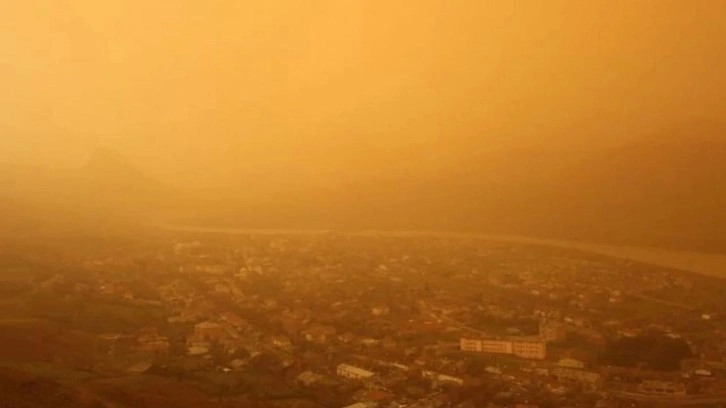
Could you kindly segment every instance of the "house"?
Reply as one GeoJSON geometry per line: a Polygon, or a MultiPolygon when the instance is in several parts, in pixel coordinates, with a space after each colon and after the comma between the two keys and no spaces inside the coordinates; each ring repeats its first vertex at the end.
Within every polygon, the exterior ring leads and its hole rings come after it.
{"type": "Polygon", "coordinates": [[[523,340],[516,340],[512,341],[512,354],[516,356],[528,359],[533,359],[542,360],[546,358],[547,353],[546,342],[541,340],[523,340]]]}
{"type": "Polygon", "coordinates": [[[377,316],[386,316],[390,314],[390,308],[387,306],[376,306],[371,309],[372,315],[377,316]]]}
{"type": "Polygon", "coordinates": [[[245,360],[241,359],[235,359],[230,362],[230,366],[235,370],[239,370],[243,368],[247,363],[245,360]]]}
{"type": "Polygon", "coordinates": [[[246,320],[231,312],[226,312],[221,315],[221,320],[226,323],[239,330],[246,328],[248,324],[246,320]]]}
{"type": "Polygon", "coordinates": [[[485,371],[488,373],[496,375],[501,375],[502,373],[501,369],[500,369],[497,367],[491,366],[487,366],[486,368],[485,366],[485,371]]]}
{"type": "Polygon", "coordinates": [[[140,362],[133,365],[127,369],[127,372],[138,375],[143,374],[147,372],[151,369],[152,365],[152,363],[148,362],[140,362]]]}
{"type": "Polygon", "coordinates": [[[195,304],[189,306],[181,311],[180,316],[185,321],[191,321],[200,320],[205,316],[206,306],[202,304],[195,304]]]}
{"type": "Polygon", "coordinates": [[[386,406],[385,403],[394,399],[396,395],[390,392],[379,389],[372,389],[370,390],[366,390],[361,393],[356,393],[353,398],[365,404],[369,404],[374,407],[379,406],[386,406]]]}
{"type": "Polygon", "coordinates": [[[284,336],[271,336],[267,338],[267,342],[272,346],[282,350],[292,350],[292,342],[288,337],[284,336]]]}
{"type": "Polygon", "coordinates": [[[343,408],[376,408],[377,404],[370,402],[359,402],[351,405],[349,405],[343,408]]]}
{"type": "Polygon", "coordinates": [[[369,347],[377,345],[381,342],[379,340],[371,338],[364,338],[360,340],[360,344],[369,347]]]}
{"type": "Polygon", "coordinates": [[[709,377],[713,375],[713,374],[711,371],[706,369],[700,368],[701,369],[697,369],[693,372],[695,376],[709,377]]]}
{"type": "Polygon", "coordinates": [[[170,342],[164,337],[156,337],[158,338],[146,340],[140,343],[140,348],[141,350],[153,353],[168,353],[170,346],[170,342]]]}
{"type": "Polygon", "coordinates": [[[566,336],[566,331],[564,326],[556,319],[549,315],[544,315],[546,316],[541,317],[539,323],[539,336],[545,341],[550,342],[554,342],[564,340],[566,336]]]}
{"type": "Polygon", "coordinates": [[[342,343],[351,343],[357,340],[357,336],[349,332],[344,333],[338,336],[338,340],[342,343]]]}
{"type": "Polygon", "coordinates": [[[228,269],[225,265],[221,264],[215,265],[200,265],[196,266],[196,271],[202,273],[212,275],[224,275],[228,269]]]}
{"type": "Polygon", "coordinates": [[[365,379],[369,379],[375,376],[376,374],[370,371],[348,364],[342,363],[337,366],[336,372],[339,376],[350,379],[358,379],[360,380],[365,379]]]}
{"type": "Polygon", "coordinates": [[[506,340],[492,339],[486,339],[481,341],[480,351],[485,353],[506,354],[512,354],[512,343],[506,340]]]}
{"type": "Polygon", "coordinates": [[[560,367],[555,367],[550,370],[550,374],[558,379],[574,381],[592,386],[596,386],[601,380],[601,375],[595,372],[572,368],[560,367]]]}
{"type": "Polygon", "coordinates": [[[580,360],[572,358],[562,358],[557,362],[557,366],[562,367],[580,369],[584,369],[586,365],[586,363],[580,360]]]}
{"type": "Polygon", "coordinates": [[[395,350],[397,347],[397,343],[394,339],[390,337],[385,337],[381,342],[381,344],[385,349],[390,350],[395,350]]]}
{"type": "Polygon", "coordinates": [[[424,370],[421,374],[423,378],[431,380],[435,382],[459,385],[460,386],[464,384],[464,380],[461,378],[439,373],[432,371],[424,370]]]}
{"type": "Polygon", "coordinates": [[[641,383],[638,387],[638,391],[648,394],[657,395],[667,395],[672,396],[681,395],[686,395],[686,388],[683,383],[679,383],[667,381],[655,381],[649,380],[641,383]]]}
{"type": "Polygon", "coordinates": [[[227,335],[227,332],[224,327],[220,324],[215,322],[206,321],[201,323],[196,324],[194,330],[194,335],[197,339],[205,341],[221,341],[225,339],[227,335]]]}
{"type": "Polygon", "coordinates": [[[231,287],[226,284],[222,283],[219,283],[215,284],[215,291],[218,293],[226,294],[230,294],[232,291],[231,287]]]}
{"type": "Polygon", "coordinates": [[[541,360],[546,358],[547,353],[546,342],[538,338],[522,338],[502,339],[486,339],[478,340],[460,338],[460,347],[462,351],[472,351],[486,353],[515,355],[516,356],[528,359],[536,359],[541,360]]]}
{"type": "Polygon", "coordinates": [[[311,371],[305,371],[296,377],[296,382],[306,387],[309,387],[325,380],[325,377],[319,374],[317,374],[311,371]]]}
{"type": "Polygon", "coordinates": [[[460,348],[462,351],[481,352],[482,352],[482,341],[480,340],[466,339],[462,338],[461,340],[460,338],[460,348]]]}
{"type": "Polygon", "coordinates": [[[209,353],[209,348],[210,347],[199,344],[194,344],[187,347],[187,354],[191,356],[199,356],[204,355],[209,353]]]}
{"type": "Polygon", "coordinates": [[[332,326],[318,325],[314,325],[302,331],[303,336],[307,341],[322,344],[327,343],[336,334],[336,330],[332,326]]]}

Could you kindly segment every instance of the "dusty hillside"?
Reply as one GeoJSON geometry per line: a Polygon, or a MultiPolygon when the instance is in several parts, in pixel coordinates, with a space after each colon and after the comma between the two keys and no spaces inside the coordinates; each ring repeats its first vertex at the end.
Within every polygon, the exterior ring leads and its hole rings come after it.
{"type": "Polygon", "coordinates": [[[118,405],[109,403],[87,392],[76,388],[63,385],[57,382],[45,379],[19,370],[2,367],[0,373],[0,408],[49,408],[113,408],[118,405]]]}

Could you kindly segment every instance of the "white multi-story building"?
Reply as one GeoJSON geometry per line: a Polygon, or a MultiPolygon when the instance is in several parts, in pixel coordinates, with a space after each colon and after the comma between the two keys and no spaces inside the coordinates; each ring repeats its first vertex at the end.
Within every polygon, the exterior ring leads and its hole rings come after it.
{"type": "Polygon", "coordinates": [[[547,353],[546,346],[546,342],[540,339],[532,338],[496,339],[462,339],[460,341],[460,347],[462,351],[468,351],[497,354],[504,354],[513,355],[528,359],[545,359],[547,353]]]}
{"type": "Polygon", "coordinates": [[[522,358],[542,360],[546,358],[546,342],[539,340],[514,340],[512,343],[512,354],[522,358]]]}
{"type": "Polygon", "coordinates": [[[350,379],[368,379],[374,377],[375,373],[358,367],[343,363],[338,365],[336,371],[339,376],[350,379]]]}
{"type": "Polygon", "coordinates": [[[469,339],[461,338],[460,341],[460,349],[463,351],[481,352],[482,350],[481,343],[483,342],[480,340],[469,339]]]}
{"type": "Polygon", "coordinates": [[[503,354],[513,354],[512,341],[503,339],[466,339],[462,338],[460,341],[460,347],[462,351],[470,351],[486,353],[503,354]]]}
{"type": "Polygon", "coordinates": [[[512,341],[508,340],[494,339],[485,339],[481,341],[481,352],[487,353],[504,354],[513,354],[513,348],[512,341]]]}

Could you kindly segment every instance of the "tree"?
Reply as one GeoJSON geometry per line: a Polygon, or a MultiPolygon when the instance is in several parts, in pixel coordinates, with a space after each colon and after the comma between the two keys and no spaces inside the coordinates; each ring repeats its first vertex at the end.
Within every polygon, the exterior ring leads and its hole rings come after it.
{"type": "Polygon", "coordinates": [[[681,339],[673,339],[658,331],[651,331],[635,337],[623,337],[609,343],[603,355],[603,361],[607,364],[623,367],[634,367],[640,363],[644,363],[653,370],[663,371],[678,370],[680,366],[680,361],[692,356],[692,351],[686,342],[681,339]]]}

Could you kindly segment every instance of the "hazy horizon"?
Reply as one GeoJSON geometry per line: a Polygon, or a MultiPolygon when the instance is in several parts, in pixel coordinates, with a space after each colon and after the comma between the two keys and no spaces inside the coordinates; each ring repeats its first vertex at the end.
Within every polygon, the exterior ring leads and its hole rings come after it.
{"type": "Polygon", "coordinates": [[[164,218],[201,225],[283,228],[363,228],[462,230],[641,245],[654,245],[725,252],[726,186],[721,180],[726,172],[726,54],[719,49],[726,3],[707,1],[556,1],[498,2],[425,0],[413,2],[319,0],[309,3],[275,0],[254,4],[242,2],[148,2],[112,0],[99,3],[40,1],[0,5],[0,73],[6,84],[0,99],[0,162],[30,167],[0,166],[0,200],[8,223],[25,227],[50,222],[70,229],[102,220],[164,218]]]}

